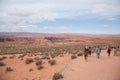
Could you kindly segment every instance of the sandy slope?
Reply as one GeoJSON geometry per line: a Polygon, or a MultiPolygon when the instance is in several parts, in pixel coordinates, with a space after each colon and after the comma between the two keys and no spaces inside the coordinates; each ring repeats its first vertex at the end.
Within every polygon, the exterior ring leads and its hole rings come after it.
{"type": "MultiPolygon", "coordinates": [[[[3,62],[7,65],[6,66],[0,67],[0,80],[44,80],[51,79],[51,78],[55,72],[56,72],[60,71],[63,67],[63,65],[64,65],[66,61],[70,60],[70,56],[71,55],[68,54],[64,55],[64,57],[56,57],[55,59],[57,63],[55,63],[57,64],[53,66],[49,65],[47,60],[43,60],[44,63],[43,64],[44,68],[41,70],[37,70],[37,66],[35,64],[35,62],[34,62],[30,64],[25,64],[25,59],[29,57],[27,56],[25,56],[24,60],[21,60],[16,57],[13,59],[9,59],[9,57],[8,57],[9,55],[6,55],[8,58],[2,61],[3,62]],[[6,72],[5,70],[7,66],[8,68],[8,66],[12,68],[13,69],[15,70],[11,72],[6,72]],[[33,69],[33,71],[29,72],[29,69],[33,69]]],[[[31,57],[28,58],[34,58],[35,56],[31,57]]],[[[18,56],[17,54],[16,56],[18,56]]]]}
{"type": "Polygon", "coordinates": [[[96,55],[95,54],[91,54],[93,55],[87,59],[89,60],[86,62],[83,57],[80,57],[74,60],[73,60],[70,62],[69,63],[64,69],[64,70],[61,71],[64,76],[64,79],[61,80],[120,80],[120,56],[113,56],[113,51],[110,57],[108,57],[105,50],[101,52],[101,56],[100,59],[96,59],[96,55]]]}

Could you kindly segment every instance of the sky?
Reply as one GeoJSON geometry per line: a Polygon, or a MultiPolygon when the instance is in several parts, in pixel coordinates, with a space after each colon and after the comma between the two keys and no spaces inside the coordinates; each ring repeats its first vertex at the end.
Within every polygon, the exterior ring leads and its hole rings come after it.
{"type": "Polygon", "coordinates": [[[42,33],[78,33],[97,34],[120,34],[120,4],[119,6],[120,0],[0,0],[0,32],[23,32],[42,33]]]}

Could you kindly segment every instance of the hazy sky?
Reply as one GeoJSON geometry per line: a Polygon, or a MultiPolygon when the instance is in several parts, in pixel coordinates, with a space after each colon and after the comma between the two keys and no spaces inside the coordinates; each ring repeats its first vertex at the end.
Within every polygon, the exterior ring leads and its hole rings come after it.
{"type": "Polygon", "coordinates": [[[120,0],[0,0],[0,32],[30,32],[49,33],[80,33],[99,34],[120,34],[120,0]]]}

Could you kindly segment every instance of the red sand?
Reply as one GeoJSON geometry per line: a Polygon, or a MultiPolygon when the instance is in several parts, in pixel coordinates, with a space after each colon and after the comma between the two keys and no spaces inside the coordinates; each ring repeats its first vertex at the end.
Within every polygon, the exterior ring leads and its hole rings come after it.
{"type": "Polygon", "coordinates": [[[46,62],[48,61],[44,61],[44,69],[40,70],[37,70],[35,63],[27,64],[29,65],[25,64],[25,59],[26,57],[27,59],[27,55],[24,59],[24,60],[21,60],[16,57],[17,58],[11,59],[8,58],[2,61],[5,62],[6,66],[2,67],[0,67],[0,80],[51,80],[52,77],[55,72],[61,72],[63,74],[64,78],[61,80],[120,80],[120,56],[113,56],[113,51],[110,57],[108,57],[105,50],[104,49],[101,53],[100,59],[98,59],[96,58],[96,54],[92,54],[92,56],[88,57],[88,61],[86,62],[83,57],[83,56],[76,58],[78,59],[71,60],[69,54],[67,54],[63,57],[59,57],[55,58],[57,60],[57,64],[53,66],[51,66],[46,62]],[[5,68],[9,66],[15,70],[11,72],[7,72],[6,73],[5,68]],[[33,71],[29,72],[29,69],[33,69],[33,71]]]}
{"type": "Polygon", "coordinates": [[[52,66],[48,64],[47,60],[44,60],[44,65],[43,63],[44,68],[40,70],[37,70],[37,65],[36,67],[35,62],[29,64],[25,64],[25,58],[26,60],[27,56],[25,56],[24,60],[21,60],[17,58],[17,57],[13,59],[9,59],[9,57],[6,59],[2,61],[7,65],[3,67],[0,67],[0,80],[45,80],[50,79],[53,75],[55,73],[61,70],[64,66],[63,66],[65,63],[66,62],[69,60],[70,60],[70,55],[66,54],[66,55],[63,56],[65,57],[57,57],[55,58],[56,62],[56,64],[52,66]],[[14,69],[14,71],[10,72],[6,72],[5,70],[6,66],[7,68],[8,66],[14,69]],[[29,72],[29,69],[33,69],[33,71],[29,72]]]}

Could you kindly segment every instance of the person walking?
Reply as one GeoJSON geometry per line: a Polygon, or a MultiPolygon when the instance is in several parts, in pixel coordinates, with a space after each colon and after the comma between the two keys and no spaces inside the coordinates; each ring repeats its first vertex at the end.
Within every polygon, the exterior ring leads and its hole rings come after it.
{"type": "Polygon", "coordinates": [[[91,47],[89,47],[89,54],[91,57],[91,47]]]}
{"type": "Polygon", "coordinates": [[[89,48],[86,46],[84,49],[84,58],[86,61],[89,53],[89,48]]]}
{"type": "Polygon", "coordinates": [[[109,46],[107,50],[108,56],[110,56],[111,52],[111,48],[109,46]]]}
{"type": "Polygon", "coordinates": [[[101,49],[98,45],[98,47],[96,47],[96,53],[98,60],[100,57],[101,49]]]}

